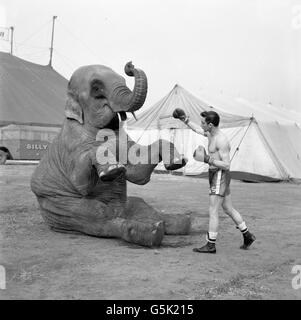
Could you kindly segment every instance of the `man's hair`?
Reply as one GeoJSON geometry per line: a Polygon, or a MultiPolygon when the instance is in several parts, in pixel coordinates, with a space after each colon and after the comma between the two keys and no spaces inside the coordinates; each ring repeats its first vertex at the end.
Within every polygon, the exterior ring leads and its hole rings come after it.
{"type": "Polygon", "coordinates": [[[203,111],[200,115],[204,118],[207,124],[212,123],[216,128],[219,124],[220,120],[219,114],[214,111],[203,111]]]}

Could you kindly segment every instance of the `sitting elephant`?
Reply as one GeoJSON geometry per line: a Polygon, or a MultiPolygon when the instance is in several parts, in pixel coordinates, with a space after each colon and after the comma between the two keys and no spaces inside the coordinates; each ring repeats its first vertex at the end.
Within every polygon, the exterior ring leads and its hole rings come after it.
{"type": "Polygon", "coordinates": [[[107,67],[99,65],[84,66],[76,70],[69,81],[65,111],[65,119],[60,132],[52,143],[33,174],[31,181],[31,188],[37,198],[43,218],[50,228],[59,232],[85,233],[92,236],[121,238],[126,241],[149,247],[161,245],[164,234],[187,234],[190,227],[190,218],[185,215],[161,214],[138,197],[127,197],[127,180],[133,183],[141,185],[146,184],[150,179],[151,174],[158,163],[162,160],[167,170],[173,170],[183,167],[186,163],[186,159],[181,156],[170,142],[165,140],[159,140],[148,146],[144,147],[137,144],[129,138],[122,126],[123,121],[127,118],[126,112],[133,112],[141,108],[145,100],[147,92],[147,77],[143,71],[134,67],[131,62],[125,65],[125,74],[136,77],[133,92],[126,86],[125,79],[107,67]],[[109,139],[95,139],[103,131],[108,131],[116,133],[115,163],[101,163],[102,152],[109,139]],[[128,154],[133,147],[137,151],[142,150],[147,153],[147,161],[143,163],[133,163],[123,154],[128,154]],[[167,157],[162,150],[169,150],[167,157]],[[119,137],[122,132],[123,136],[122,144],[119,137]]]}

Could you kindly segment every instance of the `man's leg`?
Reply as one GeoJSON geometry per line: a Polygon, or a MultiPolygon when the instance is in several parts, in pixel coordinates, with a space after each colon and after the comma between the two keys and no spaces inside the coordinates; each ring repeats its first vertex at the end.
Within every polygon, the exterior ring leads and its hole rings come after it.
{"type": "Polygon", "coordinates": [[[240,230],[242,234],[244,239],[244,244],[239,248],[244,249],[248,249],[250,246],[255,240],[256,239],[254,235],[250,233],[247,226],[239,212],[235,209],[234,208],[232,202],[231,194],[224,196],[224,198],[222,204],[223,209],[226,214],[231,217],[234,222],[239,230],[240,230]]]}
{"type": "Polygon", "coordinates": [[[222,207],[224,212],[230,217],[231,217],[234,222],[237,226],[241,225],[242,222],[243,224],[243,219],[239,212],[235,209],[234,208],[232,202],[231,193],[223,198],[222,207]]]}
{"type": "Polygon", "coordinates": [[[194,248],[193,250],[194,252],[207,253],[216,253],[216,251],[215,244],[218,232],[218,228],[219,220],[218,214],[219,208],[223,200],[223,197],[216,195],[210,195],[209,198],[209,228],[206,239],[207,239],[207,244],[200,248],[194,248]]]}

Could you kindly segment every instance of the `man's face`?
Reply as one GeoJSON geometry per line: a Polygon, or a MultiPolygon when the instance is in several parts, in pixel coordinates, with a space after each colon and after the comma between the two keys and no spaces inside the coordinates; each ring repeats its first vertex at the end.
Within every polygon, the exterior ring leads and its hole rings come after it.
{"type": "Polygon", "coordinates": [[[201,121],[201,125],[202,129],[206,132],[210,132],[211,130],[212,124],[210,123],[211,124],[207,124],[206,120],[205,122],[205,118],[202,118],[201,121]]]}

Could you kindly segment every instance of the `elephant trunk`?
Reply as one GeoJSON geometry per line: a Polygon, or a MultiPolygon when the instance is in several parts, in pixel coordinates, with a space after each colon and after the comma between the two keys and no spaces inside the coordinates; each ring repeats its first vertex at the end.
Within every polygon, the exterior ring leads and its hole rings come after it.
{"type": "Polygon", "coordinates": [[[125,86],[115,88],[115,93],[116,97],[117,105],[119,105],[120,110],[113,110],[119,112],[133,112],[141,108],[145,101],[147,93],[147,78],[144,71],[135,68],[131,62],[128,62],[125,67],[125,73],[129,76],[135,76],[135,83],[133,91],[125,86]]]}

